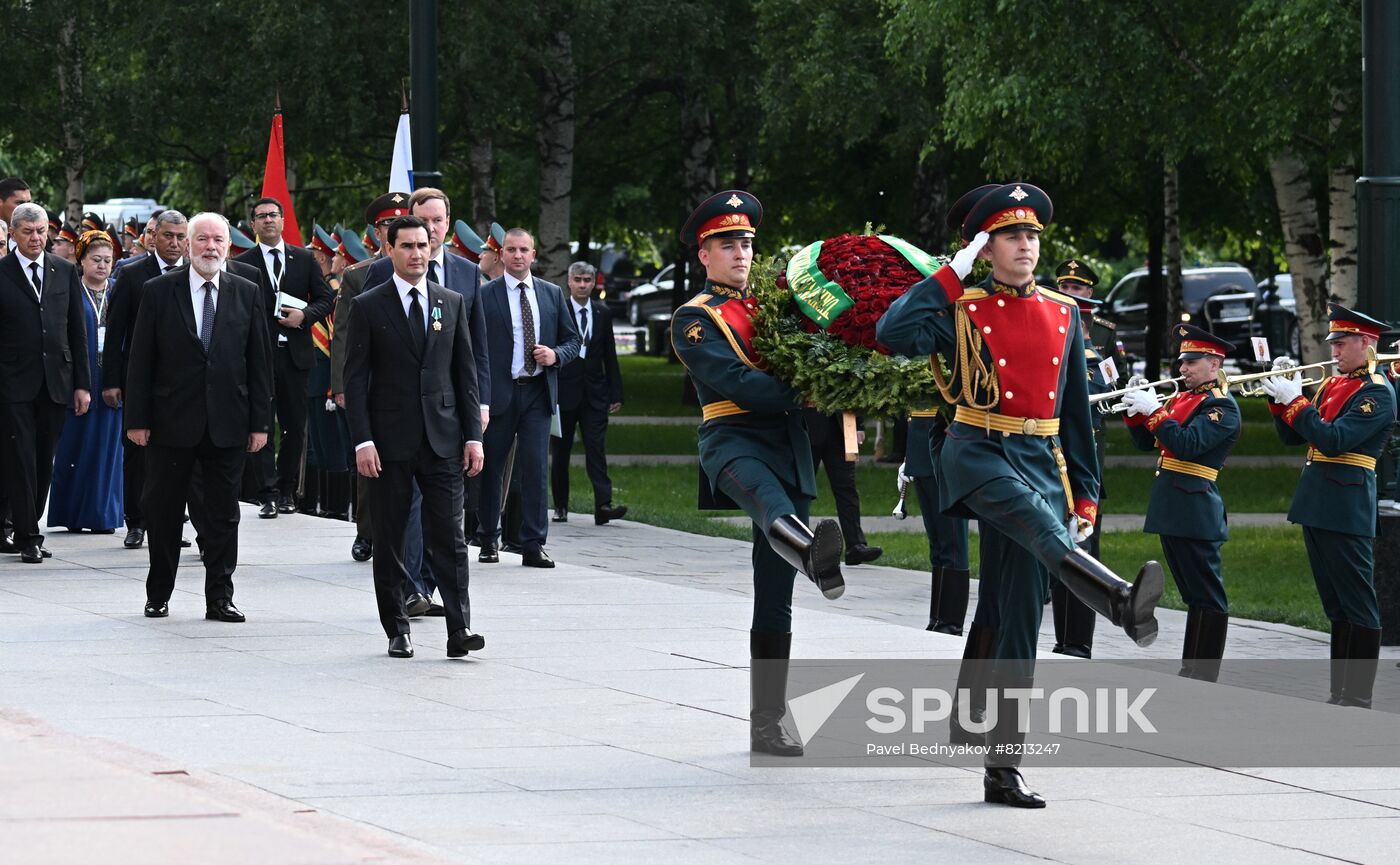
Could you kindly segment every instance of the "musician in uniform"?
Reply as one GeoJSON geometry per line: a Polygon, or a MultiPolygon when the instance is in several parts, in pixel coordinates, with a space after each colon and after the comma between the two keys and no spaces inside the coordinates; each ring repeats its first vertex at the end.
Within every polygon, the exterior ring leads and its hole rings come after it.
{"type": "Polygon", "coordinates": [[[1188,611],[1181,675],[1212,681],[1217,678],[1228,629],[1228,600],[1221,572],[1221,547],[1228,538],[1226,510],[1215,481],[1241,431],[1239,407],[1218,380],[1222,361],[1235,346],[1198,327],[1181,323],[1173,330],[1179,342],[1181,384],[1178,392],[1163,403],[1154,388],[1141,388],[1123,395],[1126,423],[1135,446],[1144,451],[1155,449],[1161,451],[1147,509],[1145,531],[1158,535],[1169,568],[1188,611]]]}
{"type": "MultiPolygon", "coordinates": [[[[1090,396],[1106,392],[1112,387],[1101,366],[1103,359],[1092,342],[1090,332],[1096,310],[1102,303],[1091,296],[1099,278],[1090,266],[1077,259],[1068,259],[1056,268],[1056,290],[1073,298],[1080,311],[1086,369],[1087,388],[1090,396]]],[[[1091,658],[1096,615],[1090,608],[1077,598],[1052,574],[1051,600],[1052,618],[1055,634],[1053,652],[1086,659],[1091,658]]],[[[1102,412],[1092,410],[1090,414],[1095,444],[1095,460],[1099,490],[1099,508],[1095,515],[1094,530],[1082,547],[1094,558],[1099,559],[1103,502],[1108,496],[1102,479],[1105,451],[1104,416],[1102,412]]]]}
{"type": "MultiPolygon", "coordinates": [[[[1045,800],[1028,789],[1019,772],[1017,709],[1007,690],[1032,684],[1039,626],[1052,572],[1077,596],[1118,625],[1139,645],[1151,644],[1158,630],[1154,610],[1164,585],[1160,565],[1149,561],[1132,586],[1075,545],[1091,536],[1097,508],[1097,475],[1078,307],[1070,298],[1034,284],[1041,228],[1050,221],[1054,208],[1045,192],[1028,183],[1010,183],[986,191],[972,205],[960,231],[967,244],[942,268],[897,299],[877,324],[877,340],[907,357],[942,353],[952,373],[946,380],[935,361],[934,370],[944,400],[956,408],[941,454],[940,507],[945,514],[979,519],[981,558],[979,596],[973,624],[986,635],[993,679],[1000,692],[995,724],[988,732],[984,800],[1019,807],[1044,808],[1045,800]],[[992,275],[975,289],[962,286],[979,255],[991,261],[992,275]]],[[[964,669],[988,666],[975,660],[964,669]]]]}
{"type": "Polygon", "coordinates": [[[676,311],[672,325],[672,346],[694,382],[704,415],[699,435],[701,509],[742,508],[753,520],[754,607],[751,630],[751,746],[753,751],[779,756],[800,756],[803,746],[783,729],[787,665],[791,642],[791,602],[795,573],[801,570],[829,599],[839,598],[845,590],[841,569],[843,538],[837,521],[827,519],[811,530],[806,523],[816,490],[810,443],[802,420],[803,399],[792,387],[770,374],[752,345],[754,301],[748,287],[753,237],[762,217],[761,203],[747,191],[729,190],[708,198],[690,215],[681,232],[682,242],[699,248],[699,260],[708,275],[702,291],[676,311]]]}
{"type": "Polygon", "coordinates": [[[1338,374],[1324,379],[1311,401],[1303,396],[1301,382],[1284,374],[1264,379],[1260,385],[1269,395],[1276,428],[1285,445],[1309,445],[1305,462],[1287,519],[1302,526],[1306,550],[1324,611],[1331,622],[1331,655],[1333,662],[1330,702],[1353,706],[1370,707],[1381,637],[1379,608],[1374,582],[1373,540],[1377,526],[1376,464],[1396,418],[1395,394],[1385,376],[1375,371],[1367,350],[1373,351],[1386,325],[1371,317],[1330,302],[1328,339],[1338,374]]]}

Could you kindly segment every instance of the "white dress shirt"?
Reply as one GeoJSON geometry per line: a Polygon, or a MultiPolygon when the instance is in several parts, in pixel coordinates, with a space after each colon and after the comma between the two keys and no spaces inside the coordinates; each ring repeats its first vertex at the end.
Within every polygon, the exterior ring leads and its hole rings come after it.
{"type": "Polygon", "coordinates": [[[36,290],[36,296],[42,299],[42,288],[46,279],[44,264],[42,256],[36,261],[28,258],[15,247],[11,253],[18,258],[25,281],[30,284],[31,290],[36,290]],[[34,271],[30,267],[35,264],[39,266],[40,282],[38,290],[33,288],[34,271]]]}
{"type": "Polygon", "coordinates": [[[445,288],[447,287],[447,281],[445,260],[446,258],[445,247],[440,247],[437,256],[430,261],[436,265],[437,284],[445,288]]]}
{"type": "Polygon", "coordinates": [[[215,288],[213,293],[215,310],[217,311],[219,292],[219,284],[221,272],[216,272],[213,277],[207,280],[192,267],[188,271],[195,326],[195,334],[197,338],[202,331],[204,296],[204,284],[211,281],[215,288]]]}
{"type": "MultiPolygon", "coordinates": [[[[532,279],[529,275],[522,281],[507,273],[504,277],[512,322],[513,343],[511,369],[512,379],[526,377],[524,354],[524,329],[523,331],[519,286],[525,285],[526,295],[531,305],[534,330],[533,341],[538,346],[541,310],[532,279]]],[[[544,373],[544,368],[537,363],[534,376],[544,373]]]]}
{"type": "Polygon", "coordinates": [[[183,264],[183,256],[177,258],[175,262],[167,264],[159,255],[153,252],[151,254],[156,262],[159,270],[162,274],[180,266],[183,264]]]}
{"type": "Polygon", "coordinates": [[[579,313],[584,312],[584,326],[580,331],[580,349],[578,357],[581,359],[586,357],[589,338],[594,322],[590,302],[580,303],[571,296],[570,301],[573,319],[576,324],[579,320],[579,313]]]}
{"type": "Polygon", "coordinates": [[[273,282],[273,290],[280,290],[280,279],[286,274],[287,262],[285,243],[280,241],[276,246],[269,247],[259,242],[258,247],[264,259],[266,269],[273,282]],[[274,271],[273,264],[274,259],[271,253],[274,249],[277,253],[279,262],[278,269],[274,271]],[[274,272],[278,275],[273,276],[274,272]]]}

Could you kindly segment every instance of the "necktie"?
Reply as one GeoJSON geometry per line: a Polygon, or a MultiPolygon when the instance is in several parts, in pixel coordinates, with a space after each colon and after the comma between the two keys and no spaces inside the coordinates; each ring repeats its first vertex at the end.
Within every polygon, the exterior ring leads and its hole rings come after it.
{"type": "Polygon", "coordinates": [[[537,370],[537,364],[533,356],[533,352],[536,345],[534,327],[534,320],[533,311],[526,293],[526,284],[522,282],[517,284],[520,294],[521,317],[523,336],[523,346],[524,368],[526,375],[533,376],[537,370]]]}
{"type": "Polygon", "coordinates": [[[430,261],[428,268],[428,277],[429,281],[439,285],[443,285],[440,280],[436,261],[430,261]]]}
{"type": "Polygon", "coordinates": [[[274,285],[280,285],[280,277],[282,273],[282,265],[280,259],[280,251],[277,249],[268,250],[273,257],[272,266],[272,273],[274,285]]]}
{"type": "Polygon", "coordinates": [[[162,273],[167,273],[173,269],[174,265],[167,264],[162,266],[162,273]]]}
{"type": "Polygon", "coordinates": [[[412,288],[409,293],[410,303],[408,314],[408,328],[418,355],[421,356],[424,348],[425,336],[423,313],[423,308],[419,300],[419,293],[417,288],[412,288]]]}
{"type": "Polygon", "coordinates": [[[214,291],[215,287],[212,282],[207,281],[202,285],[205,293],[203,304],[199,337],[206,354],[208,353],[212,339],[215,315],[214,291]]]}
{"type": "Polygon", "coordinates": [[[32,283],[37,297],[42,297],[42,284],[40,276],[40,265],[36,262],[30,264],[30,268],[32,275],[32,283]]]}
{"type": "Polygon", "coordinates": [[[580,340],[585,343],[588,341],[588,317],[586,308],[579,308],[578,313],[580,340]]]}

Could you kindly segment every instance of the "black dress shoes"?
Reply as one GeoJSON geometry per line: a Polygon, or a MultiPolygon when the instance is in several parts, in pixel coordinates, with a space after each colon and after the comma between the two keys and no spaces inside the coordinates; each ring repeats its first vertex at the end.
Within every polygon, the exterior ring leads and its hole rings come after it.
{"type": "Polygon", "coordinates": [[[430,599],[420,593],[414,593],[410,594],[406,599],[405,604],[407,615],[411,618],[421,617],[425,614],[431,605],[430,599]]]}
{"type": "Polygon", "coordinates": [[[180,543],[180,548],[189,548],[192,546],[192,542],[189,539],[182,537],[180,543]]]}
{"type": "Polygon", "coordinates": [[[479,563],[498,563],[500,558],[495,545],[485,544],[481,548],[478,558],[479,563]]]}
{"type": "Polygon", "coordinates": [[[426,611],[423,615],[429,617],[445,617],[445,610],[443,606],[436,603],[431,603],[426,611]]]}
{"type": "Polygon", "coordinates": [[[123,546],[128,549],[138,549],[144,544],[145,532],[143,528],[130,528],[123,541],[123,546]]]}
{"type": "Polygon", "coordinates": [[[290,514],[296,512],[296,506],[294,498],[290,495],[282,495],[279,499],[277,506],[277,511],[282,514],[290,514]]]}
{"type": "Polygon", "coordinates": [[[246,620],[244,615],[228,600],[219,600],[207,608],[205,618],[209,620],[237,623],[241,623],[246,620]]]}
{"type": "Polygon", "coordinates": [[[352,545],[351,551],[352,559],[358,562],[368,561],[372,557],[373,551],[373,546],[372,541],[357,535],[352,545]]]}
{"type": "Polygon", "coordinates": [[[27,563],[41,563],[45,557],[42,548],[36,544],[28,544],[22,550],[20,556],[22,562],[27,563]]]}
{"type": "Polygon", "coordinates": [[[1046,802],[1044,798],[1029,790],[1018,770],[1011,767],[986,767],[984,779],[984,801],[988,803],[1008,805],[1012,807],[1033,809],[1046,807],[1046,802]]]}
{"type": "Polygon", "coordinates": [[[850,547],[845,553],[845,565],[854,566],[869,563],[875,561],[884,553],[882,547],[860,544],[850,547]]]}
{"type": "Polygon", "coordinates": [[[414,650],[410,638],[408,634],[400,634],[390,640],[388,650],[389,657],[404,658],[412,658],[414,655],[414,650]]]}
{"type": "Polygon", "coordinates": [[[625,506],[614,506],[610,503],[595,507],[594,516],[596,525],[606,525],[610,520],[623,518],[629,509],[625,506]]]}
{"type": "Polygon", "coordinates": [[[568,516],[567,508],[555,508],[553,514],[552,521],[560,523],[567,522],[568,516]]]}
{"type": "Polygon", "coordinates": [[[19,553],[20,549],[15,544],[9,534],[5,532],[0,532],[0,553],[11,554],[19,553]]]}
{"type": "Polygon", "coordinates": [[[531,551],[525,551],[522,555],[522,565],[529,567],[542,568],[555,568],[555,563],[542,548],[531,551]]]}
{"type": "Polygon", "coordinates": [[[275,519],[278,515],[278,510],[275,504],[271,502],[263,502],[260,507],[259,513],[259,517],[265,519],[275,519]]]}
{"type": "Polygon", "coordinates": [[[472,634],[467,628],[450,633],[447,643],[446,653],[449,658],[457,658],[466,656],[471,651],[478,651],[484,648],[484,637],[478,634],[472,634]]]}
{"type": "Polygon", "coordinates": [[[43,559],[52,558],[53,556],[52,552],[45,547],[39,544],[38,549],[43,559]]]}
{"type": "Polygon", "coordinates": [[[164,603],[148,602],[144,608],[144,615],[148,618],[163,618],[169,616],[168,608],[168,604],[164,603]]]}

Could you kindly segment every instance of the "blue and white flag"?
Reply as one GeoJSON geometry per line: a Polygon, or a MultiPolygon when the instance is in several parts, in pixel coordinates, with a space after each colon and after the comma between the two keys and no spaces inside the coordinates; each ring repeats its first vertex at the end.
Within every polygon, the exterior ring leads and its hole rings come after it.
{"type": "Polygon", "coordinates": [[[412,175],[413,169],[410,126],[410,114],[405,110],[400,116],[393,149],[388,189],[390,191],[412,192],[414,188],[412,175]]]}

